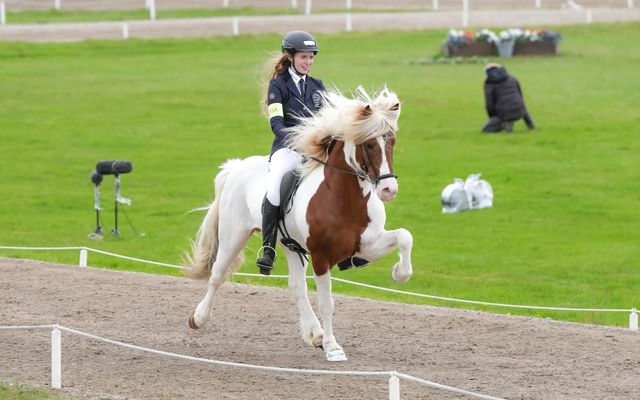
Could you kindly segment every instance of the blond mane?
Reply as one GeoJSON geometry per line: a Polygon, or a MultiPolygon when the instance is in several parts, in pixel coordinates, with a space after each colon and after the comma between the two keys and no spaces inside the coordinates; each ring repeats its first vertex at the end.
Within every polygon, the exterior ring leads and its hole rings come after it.
{"type": "MultiPolygon", "coordinates": [[[[310,117],[301,119],[299,124],[287,130],[291,133],[286,145],[303,155],[324,161],[328,158],[327,148],[333,139],[341,140],[355,144],[361,144],[368,140],[391,132],[395,133],[398,128],[397,124],[400,113],[400,103],[396,94],[385,87],[378,93],[371,97],[362,86],[358,86],[352,98],[346,97],[336,89],[329,90],[323,93],[323,107],[310,117]]],[[[312,160],[304,165],[303,174],[320,165],[317,161],[312,160]]]]}

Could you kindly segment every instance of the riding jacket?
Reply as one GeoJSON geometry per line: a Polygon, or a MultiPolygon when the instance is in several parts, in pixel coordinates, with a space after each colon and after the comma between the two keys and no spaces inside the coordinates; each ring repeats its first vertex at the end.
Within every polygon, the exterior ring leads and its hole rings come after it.
{"type": "Polygon", "coordinates": [[[295,83],[288,70],[270,81],[267,96],[269,119],[272,130],[275,136],[272,146],[271,154],[285,146],[285,140],[288,134],[286,128],[294,126],[299,123],[298,117],[309,117],[322,106],[322,93],[325,89],[322,81],[307,75],[306,78],[305,94],[303,99],[295,83]]]}

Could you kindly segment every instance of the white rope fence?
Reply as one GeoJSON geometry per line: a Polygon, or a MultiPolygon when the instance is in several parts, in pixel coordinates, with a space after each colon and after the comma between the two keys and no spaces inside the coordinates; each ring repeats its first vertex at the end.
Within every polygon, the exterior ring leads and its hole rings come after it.
{"type": "MultiPolygon", "coordinates": [[[[554,307],[530,305],[520,305],[469,300],[438,296],[405,291],[377,286],[343,279],[331,276],[331,280],[351,285],[382,291],[411,296],[450,302],[517,309],[529,309],[555,311],[590,312],[617,313],[629,313],[629,329],[636,331],[638,330],[638,314],[636,308],[625,309],[605,308],[585,308],[563,307],[554,307]]],[[[72,247],[36,247],[14,246],[0,246],[0,250],[30,250],[37,251],[80,250],[79,267],[87,267],[88,257],[89,251],[118,258],[154,265],[180,269],[184,268],[176,265],[146,260],[117,254],[82,246],[72,247]]],[[[289,277],[286,275],[274,275],[266,276],[258,274],[244,273],[234,273],[234,275],[239,276],[282,279],[289,277]]],[[[307,276],[306,279],[312,279],[314,276],[307,276]]]]}
{"type": "Polygon", "coordinates": [[[465,390],[433,382],[394,371],[357,371],[351,370],[339,371],[308,369],[299,369],[267,366],[215,360],[185,355],[148,348],[105,338],[56,324],[51,325],[5,326],[0,326],[0,330],[18,330],[51,329],[51,386],[56,389],[62,389],[62,360],[61,331],[105,343],[130,349],[183,360],[221,366],[244,368],[279,373],[322,375],[361,376],[369,376],[388,377],[389,400],[400,400],[400,378],[438,389],[465,395],[474,398],[492,400],[502,400],[502,399],[465,390]]]}

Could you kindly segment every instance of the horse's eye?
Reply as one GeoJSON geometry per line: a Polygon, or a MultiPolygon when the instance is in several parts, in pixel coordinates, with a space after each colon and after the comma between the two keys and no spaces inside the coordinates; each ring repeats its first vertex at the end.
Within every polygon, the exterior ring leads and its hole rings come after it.
{"type": "Polygon", "coordinates": [[[367,143],[366,146],[367,149],[370,150],[374,149],[374,144],[370,143],[367,143]]]}

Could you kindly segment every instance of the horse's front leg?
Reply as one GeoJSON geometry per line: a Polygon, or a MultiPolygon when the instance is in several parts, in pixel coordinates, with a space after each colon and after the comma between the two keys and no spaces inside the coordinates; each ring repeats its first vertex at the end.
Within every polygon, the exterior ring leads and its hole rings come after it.
{"type": "Polygon", "coordinates": [[[400,260],[392,268],[392,277],[396,282],[403,283],[407,282],[412,275],[411,254],[413,238],[410,232],[403,228],[389,231],[384,230],[374,239],[370,241],[364,241],[361,245],[360,253],[362,257],[370,261],[374,261],[390,253],[394,248],[398,247],[400,260]]]}
{"type": "Polygon", "coordinates": [[[338,344],[333,334],[332,317],[334,309],[334,304],[331,285],[330,273],[327,268],[327,272],[320,276],[314,275],[318,296],[318,306],[324,329],[323,348],[328,361],[346,361],[347,359],[342,347],[338,344]]]}
{"type": "Polygon", "coordinates": [[[284,248],[284,252],[287,259],[289,272],[289,287],[293,295],[300,314],[300,329],[303,339],[306,343],[315,347],[322,347],[323,343],[323,331],[320,323],[316,315],[313,310],[308,298],[307,284],[306,279],[307,261],[296,253],[284,248]]]}

